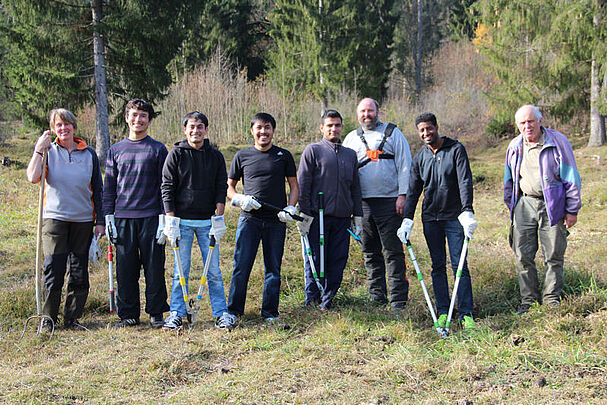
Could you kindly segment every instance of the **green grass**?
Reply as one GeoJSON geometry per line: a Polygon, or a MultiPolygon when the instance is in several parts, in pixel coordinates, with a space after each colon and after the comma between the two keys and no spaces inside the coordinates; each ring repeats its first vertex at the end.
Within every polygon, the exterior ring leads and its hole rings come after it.
{"type": "MultiPolygon", "coordinates": [[[[125,331],[106,328],[117,319],[108,313],[106,261],[91,267],[91,290],[82,321],[89,331],[57,331],[51,340],[36,335],[32,321],[21,339],[25,318],[35,313],[33,279],[37,198],[37,186],[25,182],[25,170],[35,138],[21,135],[0,146],[0,154],[17,162],[14,166],[0,169],[0,373],[0,403],[198,403],[391,404],[407,402],[433,404],[462,403],[605,403],[607,399],[607,279],[604,262],[607,255],[607,220],[604,214],[607,147],[575,150],[583,181],[583,208],[568,241],[565,268],[565,288],[562,306],[555,310],[536,305],[524,317],[517,317],[518,285],[512,253],[507,243],[509,217],[501,198],[501,178],[506,142],[485,150],[469,150],[475,181],[475,207],[479,228],[470,246],[469,263],[473,281],[478,330],[465,332],[455,325],[449,339],[440,339],[435,331],[413,269],[409,267],[410,301],[403,315],[397,318],[385,308],[368,304],[361,248],[353,244],[342,287],[336,299],[337,309],[327,313],[303,308],[302,258],[296,228],[289,224],[284,261],[279,327],[267,327],[259,318],[263,273],[260,254],[250,280],[246,312],[239,327],[230,333],[214,329],[208,302],[203,303],[197,328],[176,333],[154,330],[145,325],[125,331]],[[602,156],[599,166],[593,155],[602,156]]],[[[226,213],[228,232],[221,245],[221,265],[227,292],[231,271],[235,228],[239,211],[229,208],[226,213]]],[[[431,292],[430,263],[417,214],[411,243],[431,292]]],[[[202,260],[196,251],[193,262],[191,291],[200,275],[202,260]]],[[[166,278],[169,287],[173,257],[167,249],[166,278]]],[[[238,148],[225,148],[228,160],[238,148]]],[[[302,146],[291,148],[296,155],[302,146]]]]}

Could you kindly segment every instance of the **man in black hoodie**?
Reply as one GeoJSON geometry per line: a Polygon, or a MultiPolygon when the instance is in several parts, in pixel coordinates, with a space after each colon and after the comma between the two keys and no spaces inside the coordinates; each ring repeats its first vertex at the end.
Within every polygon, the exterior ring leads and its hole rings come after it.
{"type": "MultiPolygon", "coordinates": [[[[413,218],[420,195],[424,192],[422,215],[423,230],[432,261],[432,279],[439,317],[439,327],[445,328],[450,301],[446,267],[445,237],[448,243],[451,265],[455,274],[459,261],[465,236],[471,238],[477,225],[473,213],[473,191],[472,176],[466,150],[462,144],[448,137],[439,136],[436,116],[431,113],[425,113],[418,116],[415,121],[418,133],[425,145],[415,156],[412,162],[408,194],[404,210],[404,220],[397,233],[403,244],[408,240],[413,226],[413,218]]],[[[459,318],[465,328],[474,328],[472,283],[466,262],[463,269],[458,290],[458,304],[459,318]]]]}
{"type": "MultiPolygon", "coordinates": [[[[210,236],[214,236],[218,244],[227,229],[223,218],[227,189],[227,177],[225,159],[221,152],[210,145],[207,135],[208,119],[204,114],[196,111],[185,115],[182,122],[186,140],[176,143],[168,155],[163,168],[162,196],[166,214],[164,233],[172,246],[176,246],[179,240],[179,251],[185,280],[187,285],[191,260],[191,250],[195,234],[204,262],[209,251],[210,236]]],[[[216,320],[215,327],[220,328],[231,328],[234,320],[227,311],[225,295],[221,271],[219,267],[219,249],[215,247],[207,277],[209,294],[213,316],[216,320]]],[[[182,326],[182,319],[187,313],[180,282],[179,270],[175,267],[170,309],[170,315],[163,326],[168,329],[177,329],[182,326]]]]}

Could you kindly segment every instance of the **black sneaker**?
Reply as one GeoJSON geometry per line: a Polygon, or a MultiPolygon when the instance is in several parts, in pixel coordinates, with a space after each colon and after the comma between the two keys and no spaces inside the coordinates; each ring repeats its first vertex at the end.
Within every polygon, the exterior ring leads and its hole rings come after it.
{"type": "Polygon", "coordinates": [[[122,319],[114,325],[114,328],[119,328],[132,327],[136,326],[140,324],[140,322],[138,319],[130,318],[124,318],[126,319],[122,319]]]}
{"type": "Polygon", "coordinates": [[[530,305],[528,304],[522,304],[516,314],[520,316],[528,312],[530,308],[530,305]]]}
{"type": "Polygon", "coordinates": [[[163,327],[164,325],[164,319],[162,314],[158,314],[154,315],[151,315],[150,318],[150,324],[153,328],[158,329],[163,327]]]}

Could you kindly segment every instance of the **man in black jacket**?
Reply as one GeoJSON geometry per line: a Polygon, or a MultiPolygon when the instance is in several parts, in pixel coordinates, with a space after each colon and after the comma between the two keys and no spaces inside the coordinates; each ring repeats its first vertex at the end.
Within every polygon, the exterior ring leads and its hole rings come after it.
{"type": "MultiPolygon", "coordinates": [[[[225,161],[221,152],[210,145],[207,135],[208,119],[204,114],[196,111],[185,115],[183,119],[183,127],[187,140],[176,143],[168,155],[163,168],[162,197],[166,213],[164,233],[173,247],[179,242],[179,252],[184,275],[187,284],[190,269],[192,244],[195,234],[204,262],[208,254],[213,254],[207,276],[207,280],[212,312],[218,328],[232,328],[234,319],[228,314],[221,271],[219,267],[219,248],[209,251],[210,235],[214,236],[218,244],[227,229],[223,218],[227,189],[227,177],[225,161]]],[[[178,329],[182,324],[182,317],[186,316],[186,306],[181,288],[179,270],[175,267],[170,309],[170,315],[163,326],[168,329],[178,329]]]]}
{"type": "MultiPolygon", "coordinates": [[[[473,191],[472,176],[466,151],[462,144],[450,138],[439,136],[436,116],[431,113],[425,113],[418,116],[415,121],[419,136],[425,145],[415,156],[412,162],[408,196],[404,210],[404,220],[397,233],[403,244],[408,240],[413,226],[413,218],[418,200],[423,190],[422,222],[424,234],[432,261],[432,279],[439,317],[439,327],[445,328],[450,302],[446,266],[445,237],[448,243],[452,268],[455,274],[459,262],[465,236],[471,238],[477,225],[473,215],[473,191]]],[[[467,264],[465,262],[458,290],[458,303],[459,317],[465,328],[474,328],[472,284],[467,264]]]]}

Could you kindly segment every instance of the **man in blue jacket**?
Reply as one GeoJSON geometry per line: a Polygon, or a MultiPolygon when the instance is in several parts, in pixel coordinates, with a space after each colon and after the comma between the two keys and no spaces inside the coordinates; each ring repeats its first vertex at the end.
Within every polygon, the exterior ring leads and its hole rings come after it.
{"type": "MultiPolygon", "coordinates": [[[[448,137],[439,137],[437,119],[433,113],[423,113],[416,118],[415,122],[420,138],[425,145],[414,157],[412,162],[408,196],[404,210],[404,220],[397,233],[403,244],[409,239],[413,225],[413,218],[420,195],[424,191],[424,198],[422,208],[422,221],[424,234],[431,257],[433,287],[437,304],[439,327],[444,328],[446,324],[450,302],[446,265],[445,238],[448,242],[452,269],[456,273],[465,236],[471,238],[477,225],[473,215],[473,191],[472,176],[466,151],[462,144],[448,137]]],[[[474,328],[472,284],[467,264],[465,261],[458,290],[458,304],[459,318],[465,328],[474,328]]]]}
{"type": "Polygon", "coordinates": [[[303,216],[314,220],[298,222],[297,226],[302,236],[308,235],[316,269],[320,269],[319,244],[319,206],[318,193],[323,192],[324,204],[325,271],[324,290],[322,294],[313,279],[310,263],[305,263],[306,281],[305,290],[306,294],[305,305],[319,304],[322,309],[330,309],[334,298],[341,284],[349,252],[349,235],[347,231],[353,215],[354,232],[359,235],[362,231],[362,207],[361,192],[358,174],[358,162],[356,152],[342,146],[340,137],[343,129],[342,118],[338,111],[329,109],[322,115],[320,127],[323,137],[321,141],[307,146],[302,154],[298,171],[299,199],[300,210],[303,216]]]}

